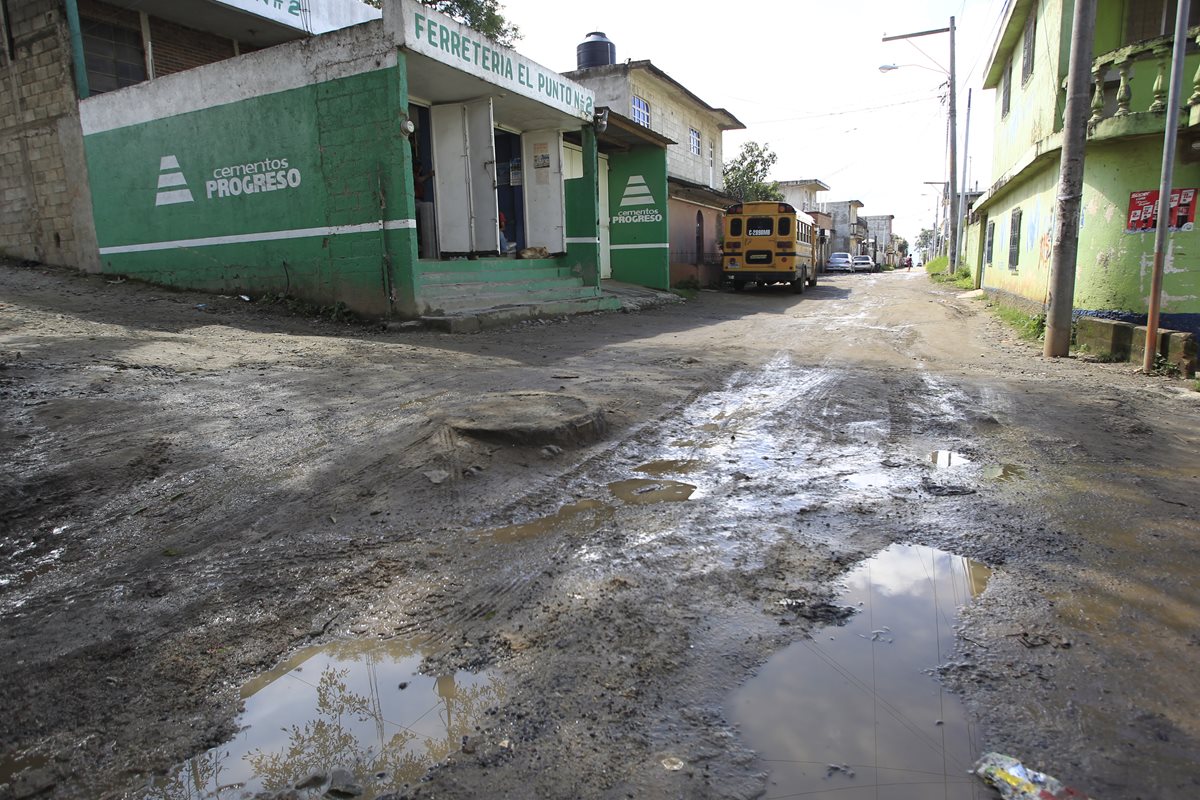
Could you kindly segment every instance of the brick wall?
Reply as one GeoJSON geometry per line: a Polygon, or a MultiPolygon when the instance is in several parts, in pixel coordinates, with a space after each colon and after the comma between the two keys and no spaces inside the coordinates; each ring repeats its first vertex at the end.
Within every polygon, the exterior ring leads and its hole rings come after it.
{"type": "Polygon", "coordinates": [[[0,255],[93,269],[99,267],[90,213],[90,204],[72,72],[67,25],[59,0],[27,0],[7,5],[14,52],[0,64],[0,255]]]}
{"type": "Polygon", "coordinates": [[[190,29],[152,16],[150,26],[155,77],[160,77],[236,56],[232,40],[190,29]]]}

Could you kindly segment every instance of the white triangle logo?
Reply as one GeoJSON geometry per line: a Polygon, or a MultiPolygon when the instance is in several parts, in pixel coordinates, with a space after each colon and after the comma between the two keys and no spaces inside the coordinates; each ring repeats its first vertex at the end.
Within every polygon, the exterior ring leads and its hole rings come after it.
{"type": "Polygon", "coordinates": [[[193,202],[194,198],[191,192],[187,187],[186,179],[180,168],[176,155],[168,155],[160,158],[160,170],[157,187],[156,206],[193,202]]]}
{"type": "Polygon", "coordinates": [[[642,175],[631,175],[627,183],[620,202],[620,207],[654,205],[655,200],[642,175]]]}

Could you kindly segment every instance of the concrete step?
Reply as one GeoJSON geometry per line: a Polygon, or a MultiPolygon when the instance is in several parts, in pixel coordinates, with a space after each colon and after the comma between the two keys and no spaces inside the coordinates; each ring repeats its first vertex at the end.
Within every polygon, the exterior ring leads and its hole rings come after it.
{"type": "Polygon", "coordinates": [[[468,310],[553,302],[563,300],[589,299],[601,296],[598,289],[577,284],[560,284],[546,288],[532,289],[518,283],[517,287],[503,292],[481,291],[477,285],[471,285],[459,293],[431,296],[421,293],[417,295],[417,304],[424,314],[438,314],[455,313],[468,310]]]}
{"type": "Polygon", "coordinates": [[[444,283],[499,282],[528,279],[535,280],[557,277],[572,277],[572,270],[537,261],[505,261],[488,263],[487,268],[473,269],[459,269],[458,264],[467,262],[454,262],[455,268],[442,271],[429,271],[419,274],[416,281],[417,287],[444,283]],[[525,263],[531,266],[516,266],[525,263]]]}
{"type": "Polygon", "coordinates": [[[539,279],[501,281],[442,283],[418,286],[417,295],[419,300],[431,302],[437,299],[450,298],[458,296],[481,296],[488,297],[505,294],[517,294],[523,291],[538,291],[560,289],[574,289],[584,285],[579,277],[567,277],[553,276],[539,279]]]}
{"type": "Polygon", "coordinates": [[[460,310],[453,313],[424,315],[420,319],[429,327],[453,333],[470,333],[489,328],[498,327],[525,320],[601,311],[613,311],[621,309],[621,300],[611,296],[601,296],[523,303],[519,304],[460,310]]]}

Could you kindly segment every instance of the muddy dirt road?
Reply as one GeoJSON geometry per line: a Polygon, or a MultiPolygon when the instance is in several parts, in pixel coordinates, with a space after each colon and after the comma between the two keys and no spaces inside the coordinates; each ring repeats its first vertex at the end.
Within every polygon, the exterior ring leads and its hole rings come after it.
{"type": "Polygon", "coordinates": [[[1194,798],[1200,791],[1200,694],[1194,688],[1200,641],[1196,492],[1200,470],[1200,396],[1183,382],[1133,375],[1131,366],[1044,361],[981,308],[910,273],[832,276],[800,297],[785,292],[705,293],[687,304],[535,324],[472,336],[392,332],[311,319],[234,298],[175,293],[52,270],[0,266],[0,547],[0,798],[425,797],[990,798],[964,771],[983,750],[1011,753],[1101,798],[1194,798]]]}

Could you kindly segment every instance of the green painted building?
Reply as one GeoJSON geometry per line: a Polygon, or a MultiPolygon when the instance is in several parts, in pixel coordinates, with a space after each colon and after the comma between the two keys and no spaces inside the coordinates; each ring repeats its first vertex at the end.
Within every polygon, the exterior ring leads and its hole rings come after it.
{"type": "MultiPolygon", "coordinates": [[[[1142,322],[1148,309],[1155,231],[1151,212],[1159,186],[1175,5],[1165,0],[1098,0],[1092,69],[1092,112],[1088,127],[1074,307],[1078,312],[1142,322]]],[[[1073,7],[1071,0],[1013,0],[1006,5],[997,40],[986,68],[985,88],[995,89],[995,126],[992,185],[973,205],[964,256],[985,289],[1036,307],[1044,306],[1047,294],[1058,181],[1073,7]]],[[[1200,331],[1200,234],[1194,229],[1200,166],[1200,92],[1193,92],[1200,52],[1187,54],[1184,97],[1192,96],[1181,117],[1162,301],[1164,327],[1200,331]]],[[[1200,22],[1200,6],[1192,6],[1192,24],[1200,22]]],[[[1189,28],[1189,39],[1196,40],[1200,27],[1189,28]]]]}
{"type": "MultiPolygon", "coordinates": [[[[613,251],[665,238],[666,186],[666,146],[649,135],[606,124],[590,91],[412,0],[388,0],[381,19],[279,45],[81,100],[80,117],[101,271],[182,287],[235,293],[286,294],[375,315],[436,316],[486,308],[527,309],[529,316],[606,308],[615,304],[599,290],[607,255],[601,227],[611,228],[613,251]],[[610,214],[637,216],[633,224],[601,226],[610,214]]],[[[665,285],[666,265],[625,255],[611,260],[613,277],[646,285],[665,285]]]]}

